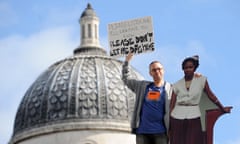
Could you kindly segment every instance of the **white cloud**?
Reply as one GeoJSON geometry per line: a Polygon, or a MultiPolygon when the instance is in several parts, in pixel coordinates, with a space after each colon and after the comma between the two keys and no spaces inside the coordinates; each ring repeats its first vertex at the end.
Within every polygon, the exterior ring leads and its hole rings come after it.
{"type": "Polygon", "coordinates": [[[16,66],[23,66],[27,67],[31,69],[42,69],[47,67],[50,63],[54,61],[59,60],[59,58],[63,58],[72,54],[72,52],[78,45],[77,39],[72,36],[73,29],[69,27],[61,27],[52,29],[44,30],[38,33],[33,34],[27,37],[19,36],[20,35],[13,36],[0,40],[1,58],[7,60],[3,62],[6,67],[10,65],[10,69],[16,69],[16,66]]]}
{"type": "Polygon", "coordinates": [[[0,97],[1,104],[0,106],[1,124],[0,131],[1,135],[0,142],[8,141],[12,132],[13,123],[17,108],[24,94],[37,77],[51,65],[57,61],[61,60],[73,54],[73,50],[80,44],[78,37],[74,39],[74,29],[70,27],[57,27],[59,28],[41,30],[41,32],[32,34],[30,36],[26,37],[19,35],[11,36],[6,38],[0,39],[0,62],[1,66],[0,77],[0,88],[1,86],[0,97]]]}
{"type": "Polygon", "coordinates": [[[14,116],[11,114],[15,112],[11,110],[10,110],[7,108],[5,108],[9,110],[2,111],[2,110],[0,111],[1,115],[1,122],[0,135],[1,133],[0,141],[3,142],[8,142],[10,139],[11,133],[12,135],[13,126],[12,119],[14,119],[14,116]]]}
{"type": "Polygon", "coordinates": [[[26,50],[26,55],[25,59],[27,60],[31,60],[33,59],[35,61],[30,61],[30,64],[35,67],[38,68],[42,66],[45,67],[51,62],[58,60],[61,58],[65,58],[67,56],[72,55],[73,50],[78,46],[77,39],[72,37],[72,31],[74,30],[68,27],[62,27],[60,28],[56,28],[48,30],[43,31],[28,38],[28,40],[23,43],[23,46],[26,47],[25,52],[26,50]]]}

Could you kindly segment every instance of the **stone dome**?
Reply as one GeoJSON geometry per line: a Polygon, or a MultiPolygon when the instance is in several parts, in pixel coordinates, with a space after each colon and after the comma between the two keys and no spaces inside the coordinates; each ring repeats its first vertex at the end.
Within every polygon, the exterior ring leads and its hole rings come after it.
{"type": "MultiPolygon", "coordinates": [[[[125,86],[121,78],[122,61],[114,59],[103,53],[103,49],[99,48],[85,48],[83,49],[78,49],[73,56],[59,61],[52,65],[44,72],[40,75],[27,91],[21,102],[17,112],[15,120],[13,138],[16,141],[35,135],[66,130],[97,129],[109,129],[117,131],[130,131],[129,122],[135,100],[133,92],[125,86]]],[[[131,67],[131,73],[134,79],[142,79],[142,76],[131,67]]]]}

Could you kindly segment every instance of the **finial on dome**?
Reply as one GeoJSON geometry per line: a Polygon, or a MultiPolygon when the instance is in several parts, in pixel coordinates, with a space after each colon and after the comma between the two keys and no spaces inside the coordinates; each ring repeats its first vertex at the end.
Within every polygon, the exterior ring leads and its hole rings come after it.
{"type": "Polygon", "coordinates": [[[105,55],[107,54],[100,44],[99,37],[99,19],[93,9],[90,3],[88,3],[87,6],[83,12],[81,16],[79,21],[80,25],[80,46],[78,47],[74,50],[74,54],[94,54],[105,55]]]}
{"type": "Polygon", "coordinates": [[[90,3],[87,4],[87,9],[92,9],[92,7],[90,3]]]}

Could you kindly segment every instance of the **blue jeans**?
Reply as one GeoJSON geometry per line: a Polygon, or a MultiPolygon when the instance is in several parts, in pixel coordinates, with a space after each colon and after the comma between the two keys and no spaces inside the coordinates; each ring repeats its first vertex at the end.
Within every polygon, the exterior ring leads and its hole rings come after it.
{"type": "Polygon", "coordinates": [[[166,134],[165,133],[163,134],[136,134],[136,144],[167,144],[168,139],[166,134]]]}

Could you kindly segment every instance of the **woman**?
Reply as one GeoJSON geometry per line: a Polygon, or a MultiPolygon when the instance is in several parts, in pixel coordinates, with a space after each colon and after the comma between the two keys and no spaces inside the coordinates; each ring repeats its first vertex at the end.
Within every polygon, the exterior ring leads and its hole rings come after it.
{"type": "Polygon", "coordinates": [[[185,59],[182,63],[182,69],[184,72],[184,77],[178,81],[173,85],[173,92],[170,107],[171,118],[170,119],[170,144],[204,144],[203,140],[201,123],[200,118],[201,114],[199,105],[201,97],[203,92],[205,92],[211,101],[215,103],[218,107],[224,111],[229,111],[224,109],[222,105],[218,100],[211,90],[208,84],[207,80],[205,76],[196,77],[194,74],[199,65],[199,56],[192,56],[194,57],[189,57],[185,59]]]}

